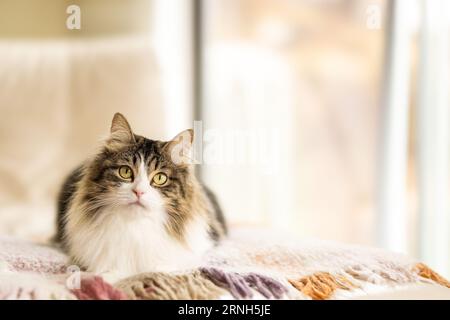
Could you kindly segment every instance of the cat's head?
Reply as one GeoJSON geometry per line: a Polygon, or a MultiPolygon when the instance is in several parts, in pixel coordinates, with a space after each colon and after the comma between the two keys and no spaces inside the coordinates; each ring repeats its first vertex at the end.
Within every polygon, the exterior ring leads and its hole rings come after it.
{"type": "Polygon", "coordinates": [[[85,198],[89,208],[98,209],[106,208],[110,209],[121,208],[127,208],[126,212],[140,212],[151,215],[158,211],[164,211],[169,217],[186,219],[192,211],[192,200],[200,190],[189,160],[193,141],[193,130],[183,131],[170,141],[163,141],[151,140],[135,134],[124,116],[118,113],[114,116],[111,127],[110,135],[99,152],[90,163],[84,180],[86,189],[85,198]]]}

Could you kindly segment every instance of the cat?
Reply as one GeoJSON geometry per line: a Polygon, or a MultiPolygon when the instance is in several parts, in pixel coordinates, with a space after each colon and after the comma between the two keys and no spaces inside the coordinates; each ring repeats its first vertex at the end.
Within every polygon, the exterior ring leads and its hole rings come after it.
{"type": "Polygon", "coordinates": [[[92,273],[101,274],[114,281],[135,274],[145,272],[167,272],[187,269],[196,265],[204,252],[212,247],[227,235],[227,227],[223,214],[213,193],[199,182],[195,175],[193,165],[189,160],[189,156],[193,141],[193,130],[185,130],[169,141],[150,140],[134,133],[125,117],[117,112],[113,118],[109,137],[102,144],[99,152],[87,160],[68,177],[62,187],[58,200],[57,233],[54,239],[67,253],[75,264],[92,273]]]}

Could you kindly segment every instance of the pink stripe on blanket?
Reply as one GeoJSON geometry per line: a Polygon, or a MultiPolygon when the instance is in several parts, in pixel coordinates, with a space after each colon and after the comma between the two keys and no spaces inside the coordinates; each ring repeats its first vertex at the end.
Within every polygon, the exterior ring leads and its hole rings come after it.
{"type": "Polygon", "coordinates": [[[75,289],[71,292],[80,300],[124,300],[128,299],[126,295],[121,291],[113,287],[98,276],[91,276],[81,278],[80,289],[75,289]]]}

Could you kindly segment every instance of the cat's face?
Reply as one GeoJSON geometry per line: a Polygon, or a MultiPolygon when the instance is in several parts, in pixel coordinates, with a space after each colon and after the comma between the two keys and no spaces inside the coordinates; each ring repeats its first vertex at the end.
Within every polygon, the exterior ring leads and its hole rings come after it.
{"type": "Polygon", "coordinates": [[[186,153],[192,141],[192,131],[188,130],[183,132],[171,141],[165,142],[152,140],[133,134],[124,117],[116,114],[111,129],[111,135],[101,152],[92,163],[89,172],[87,186],[89,190],[89,206],[101,208],[129,208],[128,212],[141,212],[151,214],[157,212],[163,212],[171,215],[189,211],[189,199],[193,191],[192,188],[194,176],[190,166],[184,162],[186,153]]]}

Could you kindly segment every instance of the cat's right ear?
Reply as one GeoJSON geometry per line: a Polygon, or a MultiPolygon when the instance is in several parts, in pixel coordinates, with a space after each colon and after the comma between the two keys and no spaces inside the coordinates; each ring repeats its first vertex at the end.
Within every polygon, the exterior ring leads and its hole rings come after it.
{"type": "Polygon", "coordinates": [[[113,147],[126,144],[136,143],[135,138],[130,126],[128,122],[124,116],[120,113],[116,113],[113,118],[111,126],[109,138],[107,142],[108,146],[113,147]]]}

